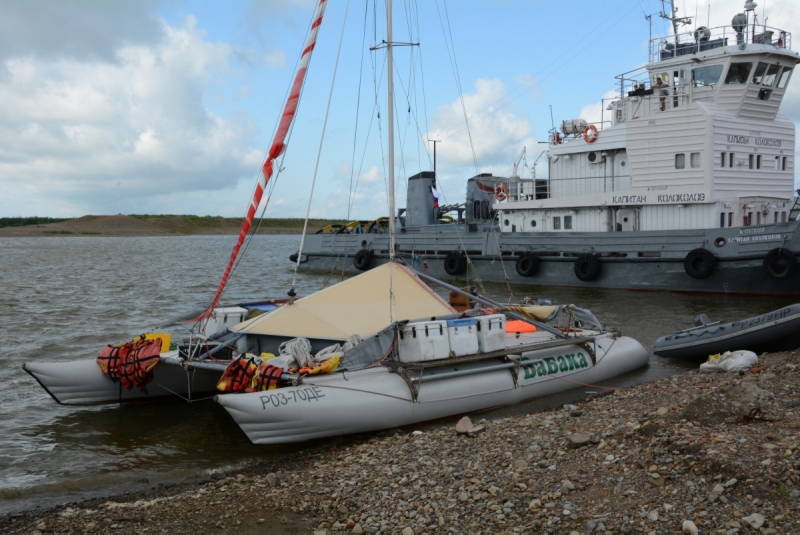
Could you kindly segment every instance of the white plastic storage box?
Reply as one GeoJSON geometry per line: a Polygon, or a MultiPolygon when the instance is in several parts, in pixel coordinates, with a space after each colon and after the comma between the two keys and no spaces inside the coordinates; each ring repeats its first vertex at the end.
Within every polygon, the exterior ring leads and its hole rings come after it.
{"type": "Polygon", "coordinates": [[[456,357],[460,356],[471,355],[478,353],[477,322],[476,318],[462,318],[458,319],[447,320],[447,328],[451,354],[456,357]]]}
{"type": "Polygon", "coordinates": [[[239,307],[220,307],[214,309],[212,314],[207,323],[205,330],[205,335],[210,336],[226,328],[243,322],[248,312],[247,308],[239,307]]]}
{"type": "Polygon", "coordinates": [[[506,319],[503,313],[477,317],[477,329],[478,347],[481,352],[489,352],[501,350],[505,348],[505,337],[506,319]]]}
{"type": "Polygon", "coordinates": [[[398,348],[398,357],[401,362],[420,362],[447,358],[450,353],[447,325],[445,321],[425,321],[404,324],[400,331],[400,336],[398,348]]]}

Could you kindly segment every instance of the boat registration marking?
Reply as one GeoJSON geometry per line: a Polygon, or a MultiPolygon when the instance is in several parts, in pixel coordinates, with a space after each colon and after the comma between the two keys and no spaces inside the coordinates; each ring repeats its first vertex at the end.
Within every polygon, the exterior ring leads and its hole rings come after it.
{"type": "Polygon", "coordinates": [[[325,396],[321,388],[317,386],[301,388],[290,391],[265,394],[259,397],[262,403],[262,409],[266,410],[270,407],[275,408],[293,403],[304,402],[308,403],[317,401],[321,398],[325,396]]]}

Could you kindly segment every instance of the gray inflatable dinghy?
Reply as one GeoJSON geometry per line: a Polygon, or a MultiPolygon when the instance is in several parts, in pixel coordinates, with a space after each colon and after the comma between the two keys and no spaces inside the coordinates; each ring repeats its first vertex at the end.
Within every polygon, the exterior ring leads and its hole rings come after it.
{"type": "Polygon", "coordinates": [[[696,319],[697,326],[660,337],[654,344],[653,352],[659,356],[686,358],[704,358],[711,354],[742,349],[746,349],[757,353],[792,349],[800,346],[800,302],[776,310],[748,318],[727,323],[710,322],[704,314],[696,319]]]}

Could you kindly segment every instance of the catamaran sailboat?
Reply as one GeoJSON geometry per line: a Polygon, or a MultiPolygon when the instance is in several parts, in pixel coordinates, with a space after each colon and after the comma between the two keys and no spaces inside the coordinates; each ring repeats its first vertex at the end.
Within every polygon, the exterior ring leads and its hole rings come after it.
{"type": "MultiPolygon", "coordinates": [[[[60,404],[75,405],[157,399],[165,395],[177,395],[191,401],[217,392],[216,398],[255,444],[272,444],[389,428],[517,402],[608,379],[646,365],[649,354],[636,340],[602,328],[590,313],[574,307],[508,307],[441,282],[449,290],[459,292],[480,305],[459,313],[425,284],[437,280],[398,261],[390,254],[386,263],[306,297],[295,298],[261,315],[248,317],[251,307],[217,307],[272,172],[274,161],[281,153],[296,110],[303,80],[327,2],[319,1],[294,84],[248,213],[211,305],[198,317],[192,338],[170,350],[168,338],[154,334],[103,349],[97,359],[59,362],[32,361],[23,366],[60,404]]],[[[392,1],[387,2],[388,123],[392,124],[392,1]]],[[[393,184],[393,128],[389,128],[389,184],[393,184]]],[[[394,250],[394,218],[388,224],[389,251],[394,250]]],[[[394,213],[394,191],[389,187],[389,211],[394,213]]]]}
{"type": "MultiPolygon", "coordinates": [[[[663,16],[673,23],[673,35],[651,39],[649,61],[644,67],[617,75],[618,96],[603,102],[603,117],[597,124],[580,119],[566,120],[550,132],[547,155],[549,178],[541,180],[483,174],[468,179],[465,203],[440,207],[431,193],[436,185],[436,173],[425,171],[408,178],[407,207],[399,212],[402,224],[395,251],[437,277],[529,284],[699,292],[799,295],[800,207],[795,197],[795,123],[778,113],[800,55],[792,50],[792,34],[757,22],[756,3],[749,0],[728,26],[680,31],[691,19],[677,16],[671,2],[663,16]]],[[[342,225],[308,237],[301,260],[305,269],[360,271],[389,259],[391,245],[382,225],[371,225],[369,233],[354,233],[352,225],[342,225]]]]}

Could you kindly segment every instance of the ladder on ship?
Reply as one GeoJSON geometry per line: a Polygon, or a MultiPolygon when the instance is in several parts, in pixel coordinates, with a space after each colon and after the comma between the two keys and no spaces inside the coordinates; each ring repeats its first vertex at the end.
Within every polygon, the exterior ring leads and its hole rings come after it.
{"type": "Polygon", "coordinates": [[[800,189],[798,189],[795,196],[794,203],[789,213],[789,220],[792,221],[797,220],[800,215],[800,189]]]}

